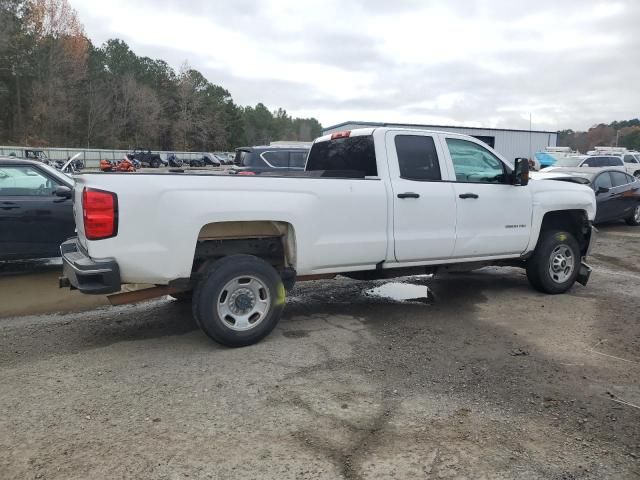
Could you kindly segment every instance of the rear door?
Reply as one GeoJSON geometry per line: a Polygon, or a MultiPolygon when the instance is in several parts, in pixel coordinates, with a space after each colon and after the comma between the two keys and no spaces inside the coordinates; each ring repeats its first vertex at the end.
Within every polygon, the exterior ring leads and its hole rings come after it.
{"type": "Polygon", "coordinates": [[[453,256],[457,258],[469,258],[502,255],[514,255],[523,252],[527,247],[531,233],[532,201],[529,186],[515,186],[508,183],[510,168],[495,154],[479,142],[452,135],[444,135],[447,156],[454,174],[453,179],[454,196],[456,203],[456,240],[453,256]]]}
{"type": "Polygon", "coordinates": [[[613,186],[613,216],[617,219],[623,219],[631,216],[637,204],[638,187],[634,177],[622,172],[612,171],[611,174],[613,186]]]}
{"type": "Polygon", "coordinates": [[[0,166],[0,255],[5,258],[20,258],[57,256],[59,245],[67,238],[73,235],[75,227],[71,201],[55,196],[53,192],[62,183],[33,166],[23,165],[0,166]]]}
{"type": "Polygon", "coordinates": [[[449,258],[453,251],[455,242],[456,208],[453,184],[447,181],[448,173],[442,163],[443,153],[437,135],[422,132],[388,131],[386,135],[386,145],[393,197],[393,229],[396,261],[407,262],[449,258]]]}

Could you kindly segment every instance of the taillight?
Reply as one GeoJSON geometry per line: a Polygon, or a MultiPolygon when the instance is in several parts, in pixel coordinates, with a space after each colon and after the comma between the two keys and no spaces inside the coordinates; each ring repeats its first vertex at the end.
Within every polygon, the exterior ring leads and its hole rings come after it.
{"type": "Polygon", "coordinates": [[[332,134],[331,136],[331,140],[346,138],[350,137],[351,131],[340,131],[342,132],[337,132],[332,134]]]}
{"type": "Polygon", "coordinates": [[[251,171],[240,171],[239,170],[238,175],[246,175],[244,176],[256,175],[255,172],[251,171]]]}
{"type": "Polygon", "coordinates": [[[117,235],[118,221],[118,207],[117,196],[115,193],[89,188],[84,188],[83,192],[82,201],[85,236],[89,240],[98,240],[113,237],[117,235]]]}

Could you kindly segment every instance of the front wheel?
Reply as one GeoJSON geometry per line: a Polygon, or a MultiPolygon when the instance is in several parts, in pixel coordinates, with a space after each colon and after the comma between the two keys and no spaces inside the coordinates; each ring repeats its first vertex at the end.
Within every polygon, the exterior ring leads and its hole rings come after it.
{"type": "Polygon", "coordinates": [[[527,262],[526,269],[528,280],[534,288],[544,293],[555,294],[564,293],[572,287],[578,275],[581,263],[581,255],[579,245],[573,234],[563,231],[542,231],[540,240],[533,255],[527,262]]]}
{"type": "Polygon", "coordinates": [[[272,266],[260,258],[249,255],[231,255],[212,264],[198,283],[195,290],[192,305],[194,315],[203,331],[212,339],[226,346],[235,347],[247,346],[256,343],[268,335],[275,327],[280,319],[285,303],[285,291],[280,275],[272,266]]]}
{"type": "Polygon", "coordinates": [[[628,225],[635,226],[639,226],[640,224],[640,204],[638,205],[637,205],[633,211],[632,215],[625,220],[628,225]]]}
{"type": "Polygon", "coordinates": [[[158,159],[152,159],[150,163],[150,166],[153,168],[159,168],[161,165],[161,161],[158,159]]]}

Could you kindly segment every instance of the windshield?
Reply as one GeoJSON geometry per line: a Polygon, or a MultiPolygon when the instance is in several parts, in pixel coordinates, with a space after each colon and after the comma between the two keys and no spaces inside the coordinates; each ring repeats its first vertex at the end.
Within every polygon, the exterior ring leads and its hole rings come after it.
{"type": "Polygon", "coordinates": [[[582,161],[584,159],[581,157],[565,157],[567,158],[562,158],[557,160],[554,165],[556,167],[575,167],[579,165],[582,161]]]}

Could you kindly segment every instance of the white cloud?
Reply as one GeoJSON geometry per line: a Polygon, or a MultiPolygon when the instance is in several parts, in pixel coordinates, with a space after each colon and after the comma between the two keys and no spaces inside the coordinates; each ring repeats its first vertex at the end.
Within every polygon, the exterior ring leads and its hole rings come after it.
{"type": "Polygon", "coordinates": [[[633,62],[639,47],[640,1],[601,2],[584,0],[513,2],[508,0],[400,1],[369,0],[310,2],[295,0],[239,0],[233,3],[198,0],[123,1],[78,0],[74,2],[89,36],[98,45],[109,38],[123,38],[137,54],[166,59],[177,69],[184,59],[215,82],[230,90],[236,101],[243,104],[268,103],[273,109],[280,106],[299,116],[316,116],[324,125],[351,119],[424,123],[430,122],[520,128],[528,125],[528,114],[532,111],[535,123],[548,128],[584,128],[597,121],[636,117],[640,101],[640,90],[634,87],[640,72],[639,62],[633,62]]]}

